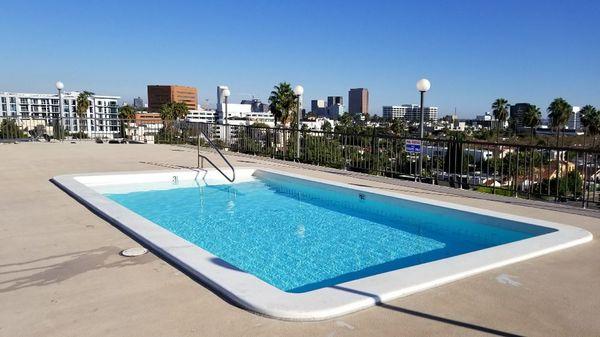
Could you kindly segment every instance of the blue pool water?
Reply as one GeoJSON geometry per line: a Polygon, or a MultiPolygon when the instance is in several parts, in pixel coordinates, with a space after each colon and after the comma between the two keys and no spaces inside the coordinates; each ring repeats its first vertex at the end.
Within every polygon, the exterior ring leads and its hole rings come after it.
{"type": "Polygon", "coordinates": [[[356,279],[532,237],[554,231],[548,228],[489,217],[317,183],[270,173],[260,172],[255,181],[224,185],[146,191],[121,194],[106,194],[107,197],[215,255],[237,268],[252,274],[272,285],[287,292],[304,292],[356,279]]]}

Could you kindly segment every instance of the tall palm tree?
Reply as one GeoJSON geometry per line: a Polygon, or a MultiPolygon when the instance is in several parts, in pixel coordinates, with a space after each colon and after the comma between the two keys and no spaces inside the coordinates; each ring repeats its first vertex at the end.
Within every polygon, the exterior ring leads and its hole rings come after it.
{"type": "Polygon", "coordinates": [[[131,106],[127,105],[123,105],[125,106],[120,107],[118,116],[119,116],[121,130],[121,134],[122,138],[126,138],[127,134],[126,133],[126,129],[128,125],[127,123],[134,119],[135,117],[135,109],[131,106]]]}
{"type": "Polygon", "coordinates": [[[589,132],[589,128],[590,126],[593,122],[594,115],[597,114],[596,108],[590,105],[586,105],[580,110],[581,118],[581,123],[584,128],[584,140],[583,144],[584,148],[586,144],[586,137],[589,132]]]}
{"type": "Polygon", "coordinates": [[[82,131],[83,124],[83,120],[86,116],[90,107],[90,99],[94,94],[93,92],[83,91],[77,96],[76,103],[76,113],[79,119],[79,125],[78,130],[81,136],[83,136],[83,129],[82,131]]]}
{"type": "Polygon", "coordinates": [[[290,84],[286,82],[282,82],[275,86],[274,89],[271,93],[269,99],[271,111],[275,118],[275,124],[278,120],[285,124],[292,123],[296,119],[294,111],[297,109],[297,99],[290,84]]]}
{"type": "Polygon", "coordinates": [[[550,120],[550,125],[556,129],[557,138],[556,139],[557,141],[556,146],[559,147],[559,137],[560,131],[564,129],[564,127],[567,123],[569,118],[572,113],[572,107],[567,101],[562,98],[555,98],[551,103],[547,109],[550,120]]]}
{"type": "Polygon", "coordinates": [[[493,102],[492,107],[492,111],[496,120],[496,134],[497,132],[496,143],[499,139],[499,132],[500,124],[504,125],[504,123],[508,116],[508,101],[503,98],[498,98],[493,102]]]}
{"type": "Polygon", "coordinates": [[[582,114],[581,121],[586,130],[586,134],[593,136],[592,148],[595,148],[596,138],[597,135],[600,134],[600,110],[597,109],[589,105],[587,105],[581,109],[582,114]]]}
{"type": "Polygon", "coordinates": [[[523,124],[531,129],[531,139],[530,143],[534,142],[533,141],[534,133],[536,127],[540,124],[541,120],[541,112],[539,108],[535,105],[529,105],[527,110],[523,116],[523,124]]]}

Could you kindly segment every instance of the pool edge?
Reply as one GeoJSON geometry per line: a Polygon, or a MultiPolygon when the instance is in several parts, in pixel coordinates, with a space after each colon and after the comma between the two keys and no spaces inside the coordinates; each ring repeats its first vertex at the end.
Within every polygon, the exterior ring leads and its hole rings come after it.
{"type": "MultiPolygon", "coordinates": [[[[496,217],[502,215],[539,225],[558,229],[556,233],[572,235],[565,241],[556,243],[556,235],[548,242],[541,240],[537,249],[521,251],[520,255],[509,254],[492,263],[481,263],[481,254],[467,254],[372,276],[300,294],[286,293],[265,283],[252,275],[242,272],[226,271],[213,268],[200,258],[219,258],[172,234],[159,232],[173,242],[179,241],[182,245],[176,249],[168,246],[161,246],[159,238],[140,233],[140,227],[129,222],[142,222],[142,226],[159,226],[136,215],[132,217],[124,212],[121,206],[105,198],[74,178],[95,175],[136,174],[163,172],[182,172],[182,170],[157,170],[152,171],[116,172],[63,175],[54,177],[50,180],[75,199],[118,228],[143,243],[164,258],[187,271],[207,286],[241,307],[258,314],[274,318],[295,321],[310,321],[330,319],[367,308],[381,302],[385,302],[438,286],[493,269],[571,247],[591,241],[593,237],[591,233],[581,228],[525,217],[498,212],[493,212],[496,217]],[[438,263],[441,261],[458,263],[467,266],[466,270],[452,272],[445,270],[433,272],[434,277],[425,282],[419,282],[414,280],[394,285],[389,283],[402,274],[410,279],[424,273],[432,273],[426,269],[445,268],[438,263]],[[250,285],[227,281],[228,277],[242,277],[243,281],[257,284],[250,285]],[[384,284],[380,287],[373,284],[379,282],[384,284]]],[[[260,170],[351,189],[422,202],[426,201],[452,206],[457,205],[425,198],[408,196],[401,193],[387,191],[379,189],[361,187],[264,168],[243,168],[247,170],[260,170]]],[[[474,211],[480,208],[459,205],[461,210],[474,211]]],[[[517,244],[513,247],[523,250],[522,245],[517,244]]],[[[157,228],[146,228],[156,233],[157,228]]],[[[512,243],[492,248],[506,247],[512,243]]],[[[531,243],[534,238],[523,240],[531,243]]]]}

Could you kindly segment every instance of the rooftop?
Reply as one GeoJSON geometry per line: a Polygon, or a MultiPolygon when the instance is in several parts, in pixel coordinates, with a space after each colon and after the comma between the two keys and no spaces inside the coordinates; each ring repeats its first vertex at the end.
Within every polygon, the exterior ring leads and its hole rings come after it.
{"type": "MultiPolygon", "coordinates": [[[[79,203],[50,182],[51,177],[62,174],[160,169],[167,167],[196,165],[195,149],[166,145],[126,145],[64,142],[0,144],[3,161],[0,177],[4,183],[0,197],[0,303],[0,334],[8,336],[122,335],[141,336],[154,335],[285,336],[350,336],[409,335],[525,335],[593,335],[600,331],[600,322],[595,318],[600,309],[597,293],[600,289],[598,262],[600,247],[596,241],[487,272],[336,319],[309,323],[287,322],[262,317],[233,306],[200,283],[152,253],[136,258],[120,257],[119,251],[138,245],[132,239],[79,203]]],[[[234,166],[267,167],[362,186],[368,186],[546,220],[575,224],[598,237],[600,233],[599,213],[547,203],[508,198],[371,176],[333,169],[235,154],[229,154],[234,166]]]]}

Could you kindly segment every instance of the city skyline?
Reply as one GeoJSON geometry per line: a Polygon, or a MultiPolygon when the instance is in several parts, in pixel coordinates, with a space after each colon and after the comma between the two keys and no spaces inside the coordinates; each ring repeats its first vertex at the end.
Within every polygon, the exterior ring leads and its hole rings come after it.
{"type": "Polygon", "coordinates": [[[146,99],[146,86],[153,83],[186,85],[198,88],[198,101],[215,103],[214,86],[224,83],[231,88],[232,102],[255,97],[266,101],[273,86],[282,81],[304,85],[304,104],[331,96],[347,96],[348,89],[363,87],[369,90],[369,112],[381,115],[384,105],[418,103],[418,93],[413,85],[421,77],[430,78],[433,87],[426,97],[426,105],[439,107],[441,115],[452,113],[456,107],[461,118],[470,118],[489,110],[493,99],[503,97],[512,103],[526,102],[538,105],[544,110],[554,97],[563,97],[573,105],[600,105],[600,94],[596,79],[600,77],[597,38],[600,32],[595,19],[600,13],[599,7],[592,1],[569,3],[549,1],[542,6],[532,2],[479,3],[460,7],[438,2],[427,4],[400,4],[385,2],[370,6],[355,2],[302,3],[238,2],[234,4],[201,4],[175,2],[167,14],[160,4],[106,2],[91,4],[59,3],[60,11],[54,10],[55,4],[40,2],[34,5],[9,1],[3,5],[8,12],[28,12],[28,17],[7,16],[0,24],[0,37],[9,51],[0,65],[0,91],[21,92],[54,92],[53,83],[58,80],[65,82],[65,90],[90,90],[97,93],[121,95],[129,104],[138,96],[146,99]],[[86,17],[77,15],[78,10],[86,10],[86,17]],[[395,15],[400,12],[404,14],[401,22],[395,15]],[[270,19],[267,25],[260,17],[270,19]],[[287,27],[283,33],[277,26],[287,27]]]}

